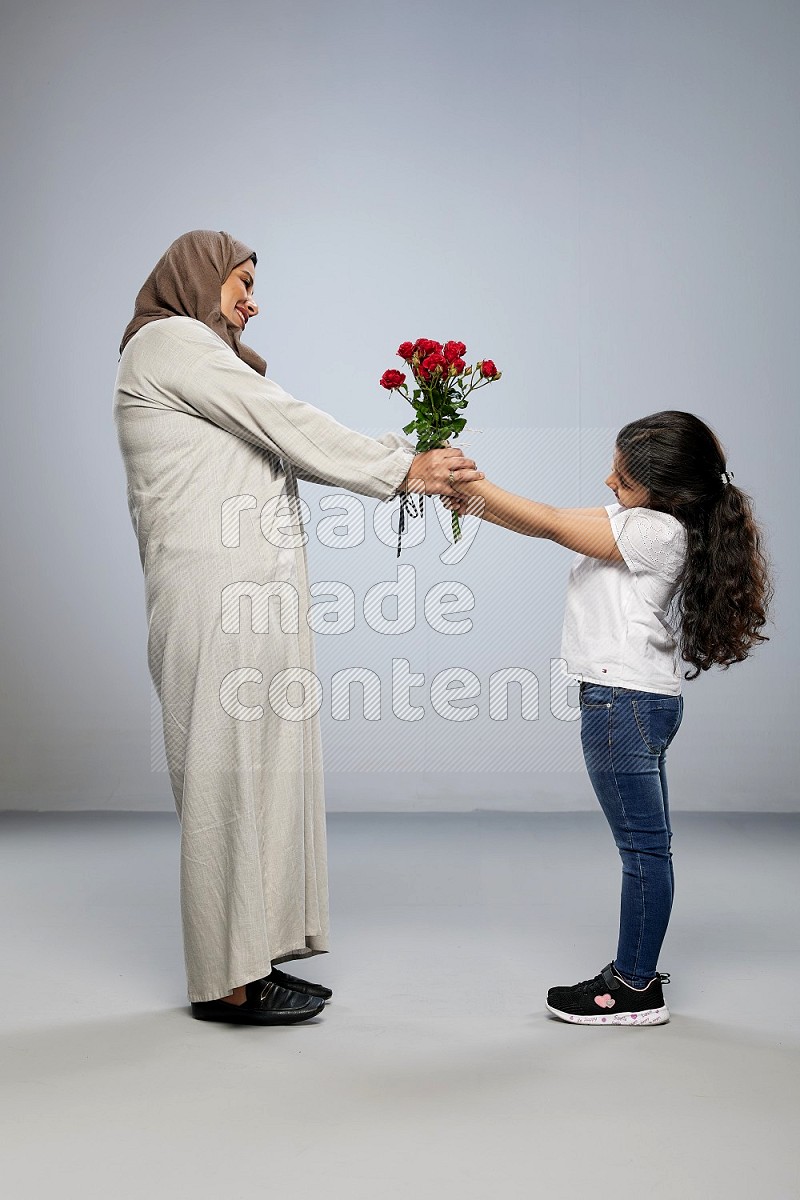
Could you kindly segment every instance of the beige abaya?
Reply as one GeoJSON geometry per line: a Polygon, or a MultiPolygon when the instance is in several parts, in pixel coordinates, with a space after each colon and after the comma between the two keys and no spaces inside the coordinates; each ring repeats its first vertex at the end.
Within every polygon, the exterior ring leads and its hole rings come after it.
{"type": "Polygon", "coordinates": [[[298,473],[377,498],[389,498],[405,477],[414,454],[408,442],[391,434],[379,441],[347,429],[320,410],[294,399],[244,360],[239,350],[203,320],[177,315],[148,320],[128,337],[119,365],[113,412],[127,475],[128,501],[144,572],[150,673],[161,701],[169,777],[181,825],[181,902],[189,999],[207,1001],[269,973],[272,963],[325,951],[329,947],[324,802],[319,730],[309,673],[314,671],[312,636],[306,618],[308,599],[306,556],[296,509],[298,473]]]}

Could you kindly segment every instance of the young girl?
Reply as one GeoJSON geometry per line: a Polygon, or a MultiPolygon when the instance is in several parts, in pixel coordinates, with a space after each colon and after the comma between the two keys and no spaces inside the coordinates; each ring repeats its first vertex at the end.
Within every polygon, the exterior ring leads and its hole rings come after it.
{"type": "Polygon", "coordinates": [[[550,988],[547,1009],[565,1021],[582,1024],[657,1025],[670,1019],[661,984],[669,980],[656,969],[672,906],[673,876],[665,755],[682,721],[681,660],[691,665],[684,678],[693,679],[716,664],[726,668],[745,659],[755,645],[769,639],[758,632],[766,622],[772,587],[749,497],[732,483],[720,443],[706,424],[690,413],[666,410],[627,424],[617,436],[612,470],[606,481],[618,502],[592,509],[558,509],[522,498],[485,481],[458,486],[470,498],[465,509],[502,526],[530,536],[547,538],[578,552],[569,577],[561,653],[570,674],[580,678],[581,743],[590,780],[610,826],[622,860],[621,918],[616,956],[597,976],[572,986],[550,988]]]}

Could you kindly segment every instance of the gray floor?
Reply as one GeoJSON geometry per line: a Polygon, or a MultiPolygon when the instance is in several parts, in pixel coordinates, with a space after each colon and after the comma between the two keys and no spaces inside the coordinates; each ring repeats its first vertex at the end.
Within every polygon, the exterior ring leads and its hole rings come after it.
{"type": "Polygon", "coordinates": [[[547,986],[592,975],[613,955],[618,886],[616,851],[596,814],[336,815],[329,820],[335,952],[296,967],[337,989],[323,1019],[300,1027],[265,1030],[203,1025],[187,1016],[178,921],[176,820],[169,815],[5,815],[0,821],[0,891],[4,916],[2,1072],[4,1194],[16,1198],[110,1196],[117,1200],[291,1196],[357,1200],[617,1197],[641,1192],[649,1197],[780,1200],[800,1197],[798,1071],[800,1035],[797,872],[800,817],[701,815],[674,816],[677,899],[661,969],[672,971],[670,1025],[651,1029],[573,1027],[549,1018],[541,1003],[547,986]]]}

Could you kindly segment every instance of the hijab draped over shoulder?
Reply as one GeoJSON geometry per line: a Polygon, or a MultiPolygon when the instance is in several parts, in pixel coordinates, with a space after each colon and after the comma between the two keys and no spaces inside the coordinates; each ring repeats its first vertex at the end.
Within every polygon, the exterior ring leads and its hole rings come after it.
{"type": "Polygon", "coordinates": [[[256,253],[226,232],[196,230],[182,235],[174,241],[153,269],[137,295],[134,314],[125,331],[120,346],[120,354],[136,332],[150,322],[178,315],[200,320],[221,337],[247,365],[262,375],[266,374],[266,362],[258,353],[240,341],[241,331],[226,320],[220,310],[221,286],[234,268],[249,259],[256,263],[256,253]]]}

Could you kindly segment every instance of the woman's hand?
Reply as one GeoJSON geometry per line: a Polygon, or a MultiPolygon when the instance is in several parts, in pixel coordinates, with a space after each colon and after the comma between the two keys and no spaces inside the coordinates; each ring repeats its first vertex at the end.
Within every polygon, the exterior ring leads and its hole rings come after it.
{"type": "Polygon", "coordinates": [[[484,474],[476,469],[476,465],[474,461],[465,457],[460,449],[448,447],[418,454],[414,459],[408,474],[401,487],[409,491],[428,495],[457,496],[459,486],[485,478],[484,474]]]}

